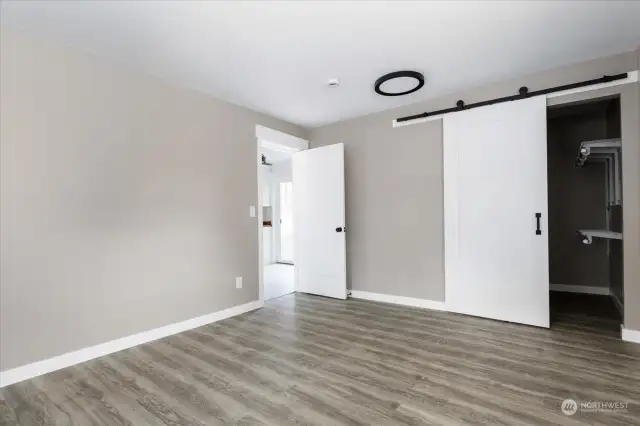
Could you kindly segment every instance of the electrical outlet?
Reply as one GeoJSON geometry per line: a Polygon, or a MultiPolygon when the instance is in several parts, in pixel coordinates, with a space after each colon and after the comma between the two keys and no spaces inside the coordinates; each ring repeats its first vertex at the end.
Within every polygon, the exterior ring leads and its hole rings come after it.
{"type": "Polygon", "coordinates": [[[242,277],[236,277],[236,288],[238,289],[242,288],[242,277]]]}
{"type": "Polygon", "coordinates": [[[252,205],[250,205],[250,211],[249,209],[250,214],[250,218],[251,216],[252,218],[256,217],[256,207],[252,205]]]}

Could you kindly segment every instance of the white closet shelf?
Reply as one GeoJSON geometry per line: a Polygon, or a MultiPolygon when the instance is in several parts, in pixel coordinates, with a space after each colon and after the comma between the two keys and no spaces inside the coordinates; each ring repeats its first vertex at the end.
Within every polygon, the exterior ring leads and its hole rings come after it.
{"type": "Polygon", "coordinates": [[[581,237],[584,244],[591,244],[594,238],[611,239],[622,240],[622,233],[609,231],[610,230],[594,230],[582,229],[577,231],[581,237]]]}
{"type": "Polygon", "coordinates": [[[594,158],[600,158],[612,156],[620,151],[621,147],[621,139],[617,138],[613,139],[606,139],[581,142],[578,156],[576,159],[576,166],[582,167],[591,155],[594,158]]]}
{"type": "Polygon", "coordinates": [[[622,200],[621,163],[620,157],[621,147],[621,139],[617,138],[613,139],[607,139],[587,141],[581,143],[578,155],[576,159],[576,167],[583,167],[586,162],[594,162],[604,163],[606,172],[606,193],[608,206],[621,205],[622,200]]]}

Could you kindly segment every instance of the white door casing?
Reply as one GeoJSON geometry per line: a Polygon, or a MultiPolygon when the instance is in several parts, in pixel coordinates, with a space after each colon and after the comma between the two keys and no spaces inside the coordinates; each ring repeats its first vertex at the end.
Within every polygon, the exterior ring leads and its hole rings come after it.
{"type": "Polygon", "coordinates": [[[443,136],[445,243],[445,301],[447,309],[453,312],[549,328],[549,301],[546,126],[546,98],[541,96],[448,114],[443,117],[443,136]],[[537,225],[536,213],[540,213],[540,235],[536,235],[537,225]]]}
{"type": "Polygon", "coordinates": [[[341,299],[347,299],[346,274],[345,200],[344,165],[344,145],[340,143],[294,153],[292,161],[294,245],[294,264],[298,291],[341,299]]]}

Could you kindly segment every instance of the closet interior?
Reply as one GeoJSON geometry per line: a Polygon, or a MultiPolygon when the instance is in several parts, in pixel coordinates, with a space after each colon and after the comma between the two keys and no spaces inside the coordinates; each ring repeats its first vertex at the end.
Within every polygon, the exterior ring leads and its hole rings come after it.
{"type": "Polygon", "coordinates": [[[620,327],[624,303],[622,265],[622,211],[623,205],[622,194],[620,97],[613,97],[548,108],[547,121],[549,251],[549,274],[551,286],[550,303],[551,325],[578,318],[585,320],[584,327],[620,327]]]}

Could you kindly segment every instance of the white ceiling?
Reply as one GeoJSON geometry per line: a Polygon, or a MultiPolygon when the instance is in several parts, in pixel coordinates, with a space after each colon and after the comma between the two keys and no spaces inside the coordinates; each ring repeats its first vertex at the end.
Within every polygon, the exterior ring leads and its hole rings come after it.
{"type": "Polygon", "coordinates": [[[311,127],[419,101],[462,89],[584,60],[635,49],[640,43],[640,2],[531,1],[417,2],[252,1],[246,2],[190,1],[13,1],[1,0],[1,24],[73,45],[173,82],[304,126],[311,127]],[[424,73],[427,80],[424,89],[411,95],[395,98],[385,98],[375,94],[372,83],[382,74],[401,69],[414,69],[424,73]],[[326,87],[327,79],[340,78],[341,86],[335,90],[326,87]]]}

